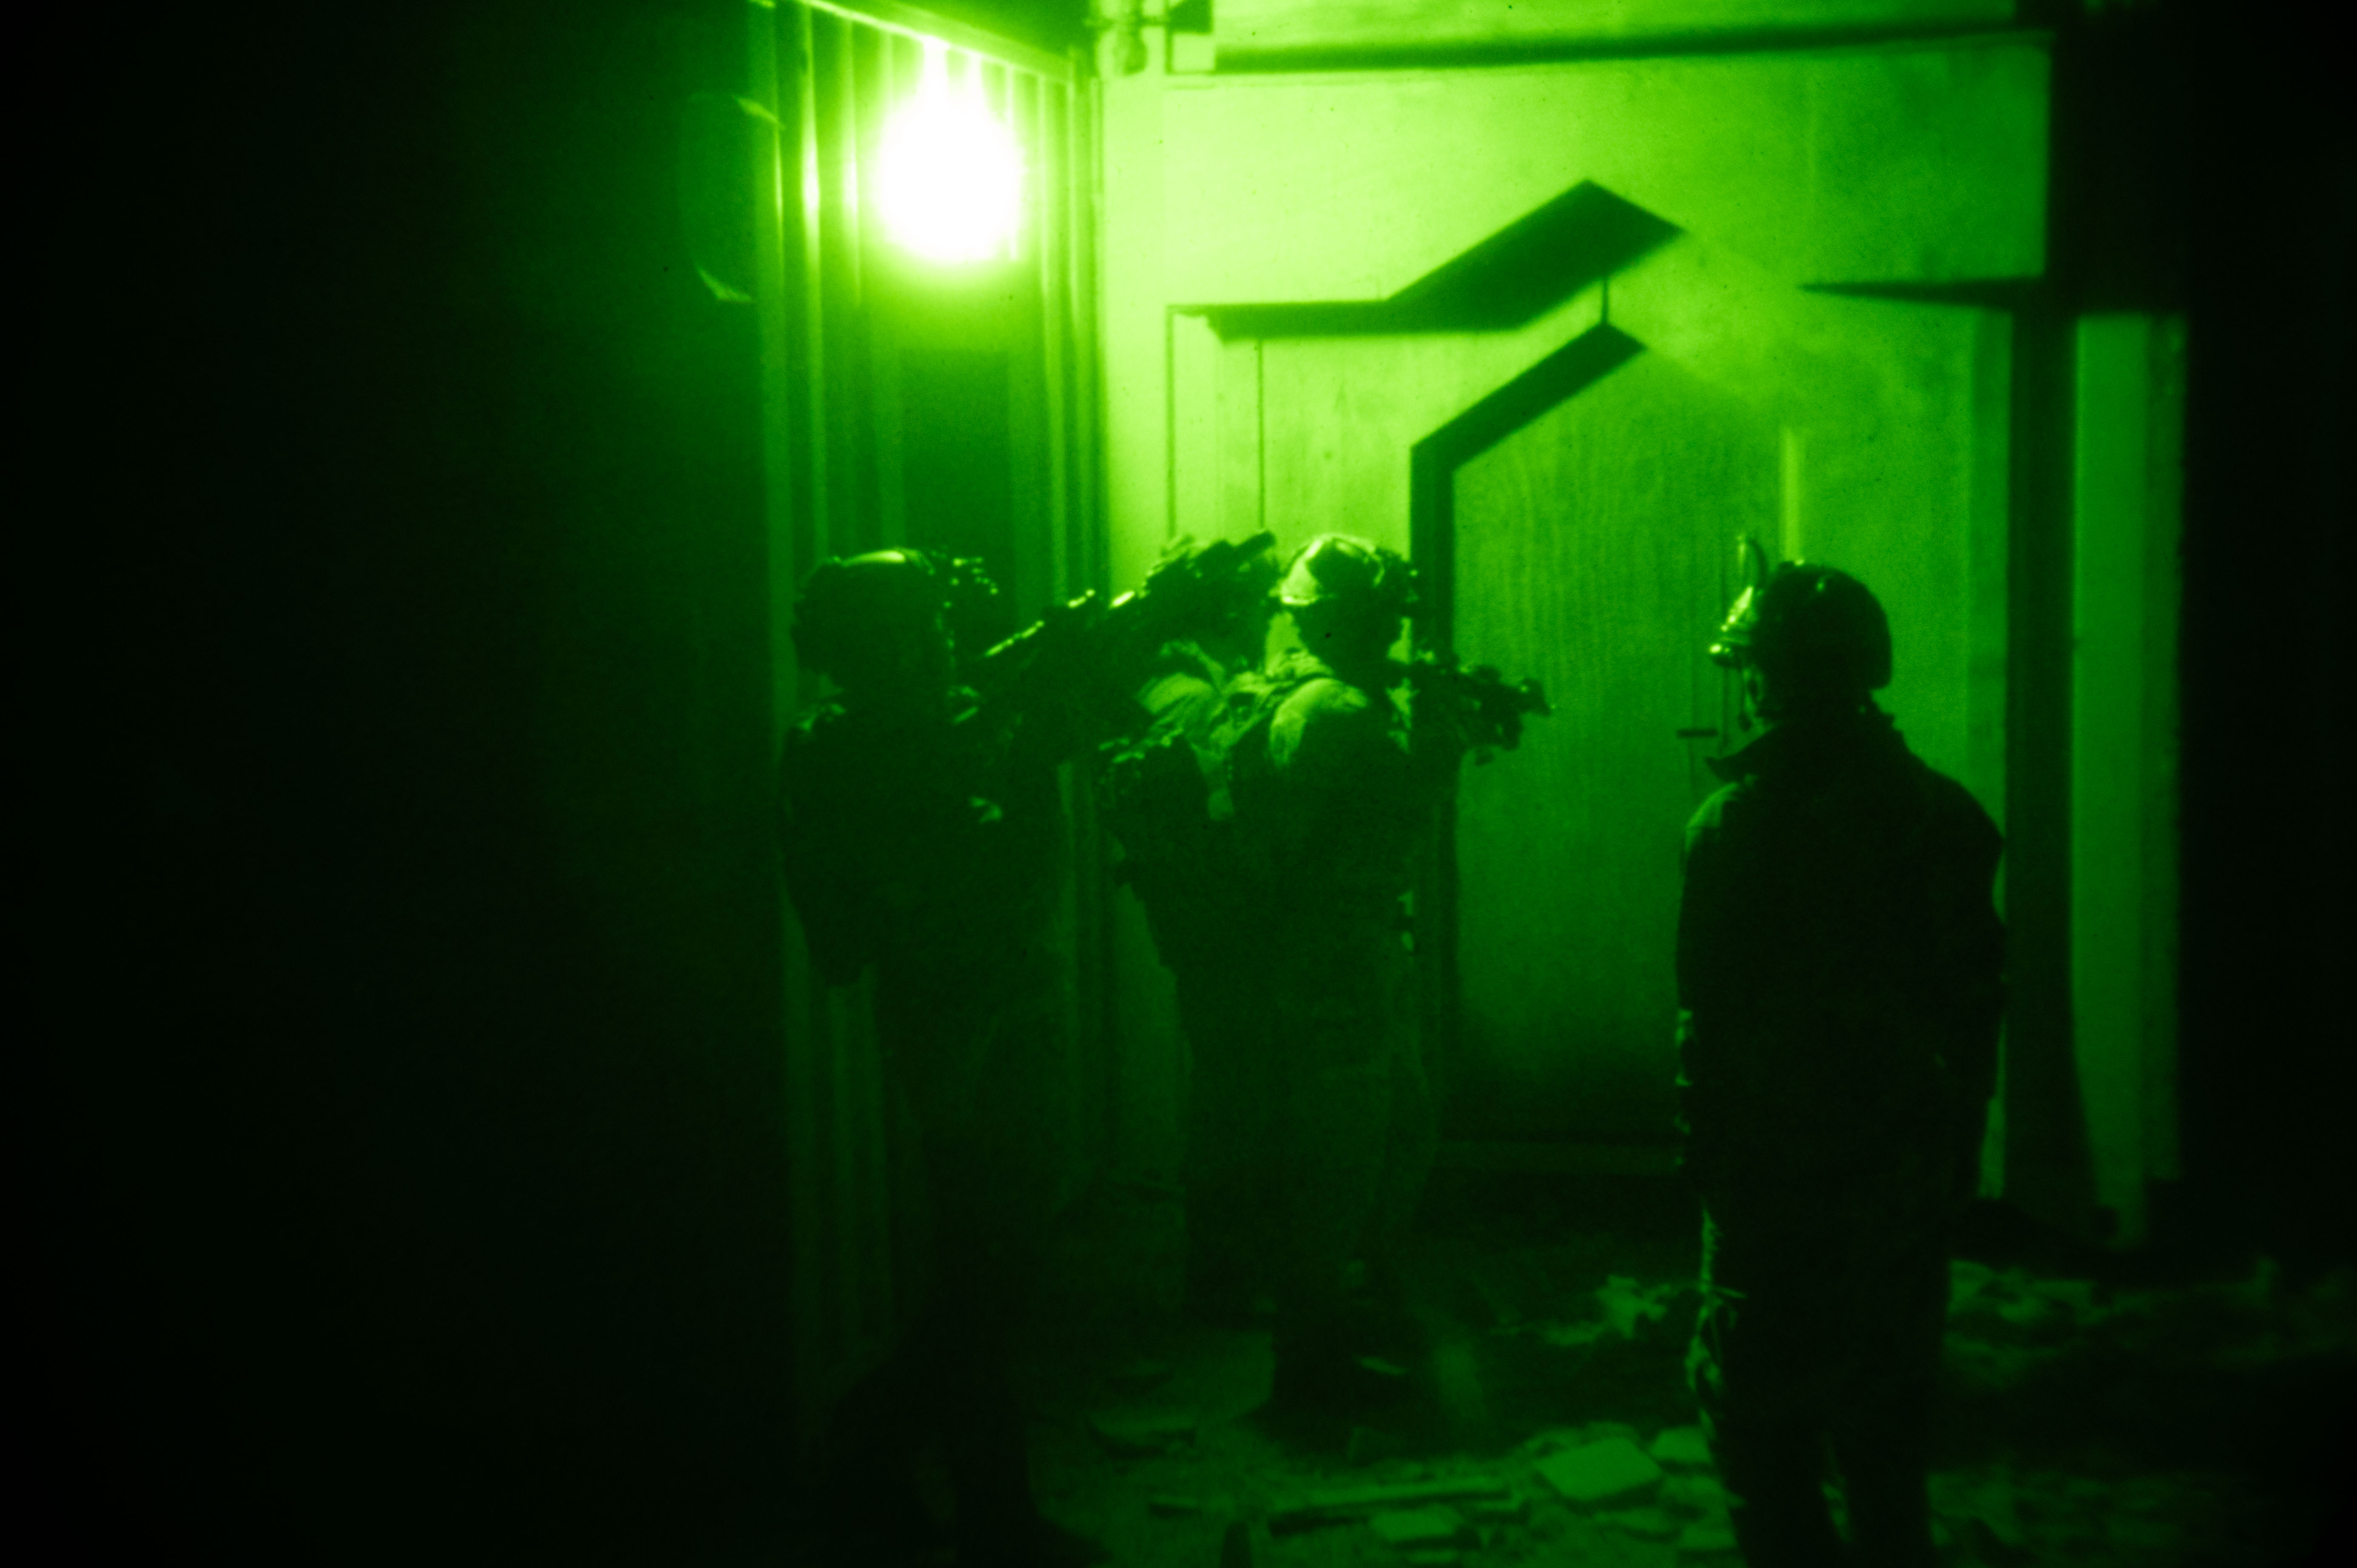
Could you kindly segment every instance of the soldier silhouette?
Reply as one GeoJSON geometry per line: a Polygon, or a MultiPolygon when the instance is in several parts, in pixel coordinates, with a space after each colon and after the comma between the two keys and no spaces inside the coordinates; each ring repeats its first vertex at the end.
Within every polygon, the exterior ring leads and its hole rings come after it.
{"type": "Polygon", "coordinates": [[[1710,648],[1714,659],[1742,672],[1747,716],[1765,731],[1713,767],[1726,780],[1688,825],[1677,952],[1684,1158],[1705,1208],[1704,1302],[1688,1367],[1746,1560],[1756,1568],[1834,1563],[1841,1551],[1822,1487],[1828,1448],[1844,1478],[1856,1560],[1874,1566],[1930,1563],[1926,1427],[1949,1288],[1947,1223],[1975,1187],[2003,1002],[2004,931],[1991,899],[2002,839],[1965,789],[1916,758],[1871,695],[1890,681],[1891,640],[1883,608],[1857,579],[1820,564],[1784,564],[1739,599],[1710,648]]]}
{"type": "Polygon", "coordinates": [[[1055,771],[1069,737],[1016,710],[987,711],[955,682],[947,561],[901,549],[823,564],[812,574],[798,605],[793,637],[803,667],[830,675],[840,691],[794,726],[783,761],[786,883],[821,976],[840,986],[872,972],[877,1034],[896,1082],[916,1112],[929,1182],[934,1254],[931,1294],[888,1360],[845,1397],[834,1420],[825,1501],[851,1561],[921,1560],[952,1543],[963,1568],[1050,1568],[1101,1560],[1101,1549],[1043,1518],[1031,1493],[1023,1420],[1008,1376],[1009,1344],[1023,1316],[1057,1191],[1057,1145],[1044,1113],[1055,1062],[1056,975],[1046,937],[1056,903],[1061,825],[1055,771]],[[954,1536],[945,1536],[921,1503],[913,1468],[923,1443],[939,1438],[955,1493],[954,1536]]]}

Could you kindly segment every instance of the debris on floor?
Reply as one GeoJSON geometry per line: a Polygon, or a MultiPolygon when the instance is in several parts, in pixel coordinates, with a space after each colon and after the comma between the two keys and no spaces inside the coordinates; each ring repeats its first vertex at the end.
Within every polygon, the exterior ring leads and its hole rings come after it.
{"type": "Polygon", "coordinates": [[[1382,1512],[1369,1516],[1368,1523],[1376,1536],[1389,1545],[1403,1548],[1457,1544],[1470,1533],[1464,1521],[1455,1511],[1433,1507],[1382,1512]]]}
{"type": "Polygon", "coordinates": [[[1677,1538],[1681,1528],[1663,1509],[1657,1507],[1641,1507],[1634,1509],[1609,1510],[1598,1513],[1598,1522],[1640,1539],[1666,1541],[1677,1538]]]}
{"type": "Polygon", "coordinates": [[[1089,1431],[1107,1454],[1119,1458],[1135,1458],[1162,1454],[1194,1441],[1199,1425],[1191,1414],[1166,1411],[1108,1411],[1092,1413],[1088,1420],[1089,1431]]]}
{"type": "Polygon", "coordinates": [[[1189,1517],[1217,1510],[1217,1503],[1200,1498],[1168,1494],[1160,1494],[1148,1498],[1148,1507],[1154,1513],[1166,1517],[1189,1517]]]}
{"type": "Polygon", "coordinates": [[[1390,1485],[1322,1490],[1291,1497],[1270,1509],[1269,1521],[1272,1529],[1283,1531],[1434,1503],[1495,1503],[1512,1498],[1512,1488],[1506,1482],[1490,1475],[1477,1474],[1428,1479],[1408,1480],[1390,1485]]]}
{"type": "Polygon", "coordinates": [[[1665,1469],[1707,1470],[1714,1461],[1700,1426],[1681,1426],[1665,1429],[1657,1435],[1647,1449],[1648,1455],[1665,1469]]]}
{"type": "Polygon", "coordinates": [[[1239,1520],[1229,1526],[1222,1536],[1219,1559],[1220,1568],[1272,1568],[1274,1562],[1274,1547],[1268,1531],[1263,1525],[1239,1520]]]}
{"type": "MultiPolygon", "coordinates": [[[[1682,1331],[1677,1311],[1695,1292],[1690,1282],[1673,1281],[1648,1285],[1628,1276],[1614,1274],[1587,1296],[1585,1315],[1564,1321],[1538,1321],[1530,1326],[1531,1332],[1557,1348],[1575,1348],[1609,1340],[1648,1340],[1682,1331]]],[[[1691,1307],[1681,1316],[1691,1324],[1691,1307]]]]}
{"type": "Polygon", "coordinates": [[[1706,1516],[1724,1513],[1727,1506],[1727,1493],[1714,1474],[1673,1474],[1665,1476],[1659,1498],[1662,1506],[1683,1515],[1706,1516]]]}
{"type": "Polygon", "coordinates": [[[1617,1436],[1573,1449],[1557,1452],[1537,1462],[1537,1474],[1567,1501],[1583,1508],[1599,1508],[1649,1498],[1658,1491],[1664,1474],[1663,1468],[1628,1438],[1617,1436]]]}
{"type": "Polygon", "coordinates": [[[1683,1526],[1676,1536],[1675,1544],[1681,1557],[1705,1557],[1735,1553],[1738,1543],[1731,1524],[1722,1516],[1717,1519],[1691,1521],[1683,1526]]]}
{"type": "MultiPolygon", "coordinates": [[[[1684,1381],[1684,1344],[1695,1325],[1694,1258],[1568,1228],[1521,1240],[1491,1226],[1445,1238],[1430,1295],[1444,1305],[1435,1354],[1480,1396],[1457,1400],[1427,1368],[1433,1413],[1424,1423],[1372,1417],[1314,1440],[1261,1415],[1274,1366],[1266,1328],[1159,1330],[1113,1345],[1068,1377],[1057,1412],[1035,1429],[1034,1472],[1059,1520],[1105,1541],[1123,1568],[1737,1568],[1730,1506],[1684,1381]]],[[[2338,1275],[2295,1288],[2264,1266],[2236,1281],[2162,1288],[1956,1262],[1932,1497],[1942,1568],[2177,1568],[2287,1560],[2328,1499],[2289,1470],[2323,1444],[2310,1417],[2347,1410],[2357,1360],[2357,1282],[2338,1275]]]]}

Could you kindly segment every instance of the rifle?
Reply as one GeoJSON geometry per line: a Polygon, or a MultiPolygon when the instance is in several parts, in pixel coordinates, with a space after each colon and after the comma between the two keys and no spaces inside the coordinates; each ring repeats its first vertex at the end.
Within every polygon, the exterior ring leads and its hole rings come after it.
{"type": "Polygon", "coordinates": [[[1511,750],[1518,746],[1525,716],[1552,716],[1541,682],[1534,677],[1509,685],[1493,666],[1462,667],[1454,653],[1422,652],[1407,663],[1404,676],[1416,698],[1415,714],[1419,726],[1436,722],[1481,765],[1491,761],[1499,749],[1511,750]]]}
{"type": "Polygon", "coordinates": [[[1265,531],[1240,542],[1219,541],[1199,548],[1181,548],[1157,565],[1141,586],[1104,603],[1093,590],[1050,608],[1039,620],[996,645],[969,665],[963,677],[987,706],[1021,714],[1045,704],[1076,704],[1088,709],[1126,697],[1166,642],[1211,630],[1252,607],[1275,576],[1268,557],[1275,537],[1265,531]]]}

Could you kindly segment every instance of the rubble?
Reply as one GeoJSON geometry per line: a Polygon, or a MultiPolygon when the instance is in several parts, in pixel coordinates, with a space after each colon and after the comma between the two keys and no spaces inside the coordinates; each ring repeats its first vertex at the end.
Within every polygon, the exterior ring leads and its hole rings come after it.
{"type": "Polygon", "coordinates": [[[1274,1545],[1267,1527],[1258,1523],[1240,1520],[1231,1524],[1223,1534],[1220,1560],[1220,1568],[1271,1568],[1275,1558],[1274,1545]]]}
{"type": "Polygon", "coordinates": [[[1672,1281],[1648,1285],[1628,1276],[1612,1275],[1590,1294],[1591,1310],[1577,1320],[1529,1325],[1530,1329],[1556,1348],[1572,1348],[1611,1341],[1652,1341],[1688,1326],[1670,1321],[1674,1307],[1684,1309],[1688,1305],[1684,1298],[1696,1294],[1691,1281],[1672,1281]]]}
{"type": "Polygon", "coordinates": [[[1537,1463],[1536,1471],[1559,1495],[1584,1509],[1649,1500],[1658,1490],[1663,1477],[1663,1469],[1626,1437],[1615,1437],[1547,1456],[1537,1463]]]}
{"type": "Polygon", "coordinates": [[[1648,1448],[1649,1455],[1666,1469],[1706,1469],[1712,1466],[1713,1459],[1702,1429],[1697,1424],[1663,1429],[1648,1448]]]}
{"type": "Polygon", "coordinates": [[[1571,1532],[1577,1517],[1566,1506],[1557,1500],[1542,1499],[1534,1502],[1528,1521],[1532,1534],[1544,1540],[1558,1540],[1571,1532]]]}
{"type": "Polygon", "coordinates": [[[1936,1513],[1957,1521],[1960,1535],[1965,1533],[1964,1526],[1970,1521],[1979,1521],[1996,1541],[2007,1549],[2020,1548],[2023,1539],[2011,1476],[2003,1470],[1977,1477],[1948,1474],[1936,1475],[1932,1481],[1932,1506],[1936,1513]]]}
{"type": "MultiPolygon", "coordinates": [[[[1157,1520],[1158,1550],[1198,1554],[1222,1530],[1222,1568],[1279,1568],[1292,1532],[1327,1524],[1362,1525],[1291,1542],[1330,1568],[1510,1568],[1515,1561],[1594,1561],[1625,1568],[1734,1568],[1738,1556],[1727,1493],[1689,1403],[1640,1386],[1661,1370],[1641,1336],[1675,1324],[1678,1296],[1616,1279],[1597,1294],[1589,1345],[1560,1357],[1538,1341],[1559,1332],[1534,1289],[1519,1321],[1481,1342],[1487,1387],[1510,1390],[1488,1432],[1534,1432],[1507,1458],[1438,1454],[1419,1434],[1391,1426],[1352,1432],[1345,1467],[1330,1446],[1297,1459],[1265,1432],[1214,1415],[1170,1412],[1169,1369],[1141,1361],[1096,1374],[1101,1411],[1074,1447],[1115,1504],[1103,1516],[1157,1520]],[[1129,1462],[1181,1449],[1192,1440],[1200,1451],[1146,1466],[1129,1462]],[[1631,1421],[1581,1420],[1606,1412],[1631,1421]]],[[[1958,1262],[1948,1345],[1955,1423],[1932,1489],[1939,1557],[1953,1568],[2026,1568],[2033,1563],[2104,1562],[2128,1568],[2230,1559],[2240,1547],[2301,1529],[2202,1425],[2214,1411],[2234,1433],[2248,1425],[2232,1402],[2249,1387],[2255,1399],[2306,1376],[2305,1356],[2336,1377],[2350,1362],[2356,1284],[2338,1279],[2300,1290],[2275,1281],[2139,1289],[1958,1262]],[[2227,1374],[2248,1361],[2270,1373],[2266,1389],[2227,1374]]],[[[1571,1300],[1603,1274],[1598,1266],[1555,1299],[1571,1300]]]]}
{"type": "Polygon", "coordinates": [[[2009,1540],[1983,1520],[1974,1516],[1963,1520],[1956,1533],[1965,1551],[1992,1568],[2028,1563],[2032,1555],[2018,1537],[2009,1540]]]}
{"type": "Polygon", "coordinates": [[[1598,1515],[1598,1521],[1640,1539],[1669,1541],[1681,1534],[1681,1528],[1665,1510],[1658,1507],[1644,1507],[1631,1509],[1602,1512],[1598,1515]]]}
{"type": "Polygon", "coordinates": [[[1389,1545],[1402,1548],[1457,1543],[1468,1533],[1463,1520],[1454,1511],[1444,1509],[1428,1508],[1387,1511],[1372,1515],[1367,1521],[1375,1534],[1389,1545]]]}
{"type": "Polygon", "coordinates": [[[1414,1509],[1418,1505],[1508,1499],[1513,1495],[1507,1482],[1487,1475],[1469,1475],[1302,1494],[1281,1501],[1268,1513],[1271,1530],[1284,1531],[1372,1514],[1414,1509]]]}
{"type": "Polygon", "coordinates": [[[1734,1553],[1737,1550],[1737,1540],[1730,1523],[1722,1520],[1690,1522],[1678,1532],[1675,1543],[1681,1556],[1706,1556],[1734,1553]]]}
{"type": "Polygon", "coordinates": [[[1195,1417],[1186,1412],[1156,1411],[1134,1412],[1098,1412],[1088,1416],[1087,1428],[1102,1448],[1115,1457],[1132,1458],[1157,1455],[1194,1442],[1198,1431],[1195,1417]]]}
{"type": "Polygon", "coordinates": [[[1617,1437],[1635,1441],[1640,1430],[1630,1423],[1612,1421],[1598,1421],[1579,1425],[1545,1428],[1524,1441],[1523,1447],[1537,1452],[1578,1448],[1617,1437]]]}
{"type": "Polygon", "coordinates": [[[1345,1443],[1345,1457],[1352,1466],[1373,1466],[1395,1463],[1410,1446],[1407,1438],[1398,1431],[1383,1427],[1353,1425],[1345,1443]]]}
{"type": "Polygon", "coordinates": [[[1475,1522],[1482,1524],[1500,1524],[1520,1522],[1527,1514],[1527,1501],[1517,1492],[1501,1496],[1483,1497],[1468,1499],[1460,1507],[1460,1511],[1475,1522]]]}
{"type": "Polygon", "coordinates": [[[1674,1474],[1664,1479],[1659,1499],[1663,1506],[1680,1513],[1706,1516],[1725,1513],[1728,1506],[1727,1496],[1723,1486],[1715,1476],[1705,1474],[1674,1474]]]}

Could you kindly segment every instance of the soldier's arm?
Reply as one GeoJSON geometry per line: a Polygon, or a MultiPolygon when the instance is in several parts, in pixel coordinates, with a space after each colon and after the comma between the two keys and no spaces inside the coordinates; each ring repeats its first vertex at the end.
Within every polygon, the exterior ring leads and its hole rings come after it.
{"type": "Polygon", "coordinates": [[[1964,1100],[1984,1105],[1995,1089],[2000,1026],[2005,1005],[2006,929],[1995,905],[1995,886],[2003,840],[1986,812],[1960,786],[1951,786],[1950,818],[1941,865],[1936,918],[1943,1009],[1948,1021],[1947,1065],[1964,1100]]]}
{"type": "Polygon", "coordinates": [[[1996,1076],[2005,992],[2006,930],[1995,905],[1995,884],[2003,842],[1993,822],[1968,793],[1956,786],[1938,907],[1939,956],[1946,1026],[1943,1050],[1955,1100],[1953,1111],[1953,1199],[1963,1203],[1977,1196],[1982,1152],[1996,1076]]]}
{"type": "Polygon", "coordinates": [[[1681,1010],[1693,1015],[1704,1033],[1737,1028],[1771,1002],[1776,975],[1762,955],[1778,912],[1769,908],[1760,871],[1761,848],[1752,823],[1753,811],[1735,786],[1718,791],[1698,810],[1686,830],[1676,952],[1677,985],[1681,1010]]]}
{"type": "Polygon", "coordinates": [[[1682,879],[1675,948],[1677,1085],[1679,1122],[1685,1139],[1684,1164],[1689,1176],[1705,1192],[1714,1189],[1721,1174],[1723,1120],[1713,1096],[1725,1093],[1729,1006],[1738,985],[1730,970],[1739,948],[1739,912],[1727,876],[1719,815],[1726,800],[1724,791],[1706,801],[1687,824],[1682,856],[1682,879]]]}
{"type": "Polygon", "coordinates": [[[1792,969],[1779,942],[1791,914],[1774,831],[1762,818],[1760,804],[1746,786],[1730,784],[1706,801],[1688,826],[1677,931],[1676,976],[1680,1014],[1681,1103],[1689,1128],[1688,1153],[1698,1180],[1708,1182],[1707,1161],[1739,1123],[1753,1128],[1776,1092],[1797,1000],[1792,989],[1792,969]]]}

